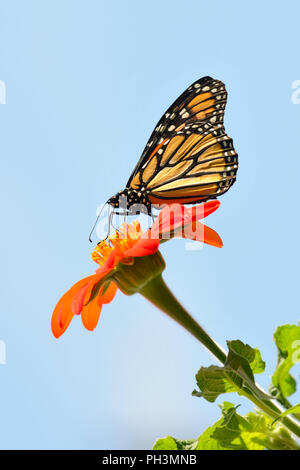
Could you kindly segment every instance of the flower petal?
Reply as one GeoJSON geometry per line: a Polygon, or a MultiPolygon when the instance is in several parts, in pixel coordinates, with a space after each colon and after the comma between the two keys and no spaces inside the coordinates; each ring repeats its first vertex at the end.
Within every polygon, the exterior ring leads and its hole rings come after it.
{"type": "Polygon", "coordinates": [[[193,222],[206,217],[219,208],[220,204],[219,200],[214,200],[188,208],[182,204],[177,203],[170,205],[166,205],[160,213],[151,228],[152,237],[156,237],[165,238],[164,237],[170,238],[173,232],[193,222]]]}
{"type": "Polygon", "coordinates": [[[94,282],[90,282],[86,291],[83,308],[82,309],[81,316],[82,322],[86,329],[90,330],[90,331],[94,330],[97,325],[100,315],[103,302],[104,303],[109,303],[113,298],[115,294],[116,289],[114,287],[110,288],[110,285],[103,295],[102,297],[101,293],[103,290],[103,286],[100,287],[99,295],[92,296],[94,288],[99,281],[103,278],[103,275],[96,275],[95,278],[97,278],[94,282]]]}
{"type": "Polygon", "coordinates": [[[106,304],[110,303],[113,299],[117,291],[117,286],[114,282],[110,282],[108,287],[103,294],[98,297],[98,300],[99,304],[106,304]]]}
{"type": "Polygon", "coordinates": [[[71,308],[72,312],[76,315],[79,315],[81,312],[83,306],[84,300],[89,284],[88,282],[87,284],[82,287],[81,288],[73,297],[71,304],[71,308]]]}
{"type": "Polygon", "coordinates": [[[61,336],[65,331],[69,325],[74,315],[71,307],[73,298],[76,293],[81,290],[82,287],[86,286],[95,275],[91,275],[79,281],[70,288],[61,298],[57,304],[53,312],[51,320],[51,327],[53,335],[57,338],[61,336]]]}
{"type": "Polygon", "coordinates": [[[51,329],[53,334],[55,338],[58,338],[65,332],[69,325],[74,315],[71,310],[71,309],[64,310],[62,304],[60,307],[56,309],[52,316],[51,321],[51,329]]]}
{"type": "Polygon", "coordinates": [[[93,299],[93,300],[83,307],[81,315],[82,322],[85,328],[91,331],[94,330],[97,325],[100,316],[102,304],[99,304],[98,299],[98,298],[93,299]]]}
{"type": "Polygon", "coordinates": [[[190,228],[186,226],[181,237],[202,242],[213,246],[221,248],[223,244],[222,240],[216,231],[205,225],[199,222],[191,224],[190,228]],[[193,229],[192,230],[192,225],[193,225],[193,229]],[[196,228],[194,226],[196,224],[196,228]]]}
{"type": "Polygon", "coordinates": [[[105,269],[98,274],[94,274],[79,281],[70,288],[60,299],[53,312],[51,322],[51,327],[53,335],[57,338],[61,336],[66,330],[75,314],[80,314],[83,307],[90,297],[94,287],[104,276],[109,270],[105,269]]]}
{"type": "Polygon", "coordinates": [[[120,249],[121,248],[115,247],[111,252],[104,264],[104,265],[99,267],[96,271],[97,274],[102,274],[103,276],[105,275],[115,267],[119,260],[123,258],[125,256],[124,255],[120,249]]]}
{"type": "Polygon", "coordinates": [[[219,208],[221,204],[219,200],[212,200],[196,206],[194,206],[190,209],[188,210],[190,211],[192,220],[197,220],[202,219],[208,216],[219,208]]]}
{"type": "Polygon", "coordinates": [[[159,246],[159,239],[157,238],[146,239],[144,238],[140,238],[138,242],[137,242],[135,246],[125,251],[124,254],[127,257],[140,257],[150,255],[154,253],[158,250],[159,246]]]}
{"type": "Polygon", "coordinates": [[[177,203],[177,204],[166,205],[161,211],[153,224],[150,229],[152,236],[157,237],[162,234],[172,231],[174,224],[182,224],[183,219],[183,215],[185,208],[182,204],[177,203]]]}

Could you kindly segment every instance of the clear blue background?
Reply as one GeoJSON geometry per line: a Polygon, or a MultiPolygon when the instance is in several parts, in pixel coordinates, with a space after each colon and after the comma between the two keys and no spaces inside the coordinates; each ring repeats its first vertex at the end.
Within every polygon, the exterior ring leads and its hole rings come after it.
{"type": "MultiPolygon", "coordinates": [[[[194,375],[200,366],[216,362],[196,340],[139,296],[127,297],[118,292],[114,302],[104,308],[97,329],[91,333],[84,329],[79,318],[75,318],[64,336],[55,341],[50,332],[51,313],[59,297],[75,282],[94,270],[88,236],[97,206],[124,186],[156,122],[171,103],[191,83],[206,74],[225,81],[229,94],[225,123],[228,133],[233,137],[240,161],[237,183],[221,200],[221,208],[206,221],[221,234],[224,242],[224,249],[206,247],[199,251],[186,251],[184,240],[173,241],[161,247],[167,264],[164,278],[182,302],[219,343],[238,338],[260,349],[269,366],[258,382],[266,388],[277,357],[271,337],[277,325],[297,322],[299,317],[299,149],[300,107],[291,102],[292,82],[300,78],[299,61],[299,2],[287,1],[281,5],[268,2],[147,1],[109,2],[99,1],[1,1],[0,79],[5,81],[7,89],[6,105],[0,105],[1,192],[1,301],[0,338],[7,343],[7,364],[0,367],[0,448],[73,448],[122,449],[151,448],[156,438],[170,434],[180,438],[193,438],[219,417],[218,406],[190,396],[195,384],[194,375]]],[[[252,408],[239,397],[227,396],[242,404],[241,412],[252,408]]]]}

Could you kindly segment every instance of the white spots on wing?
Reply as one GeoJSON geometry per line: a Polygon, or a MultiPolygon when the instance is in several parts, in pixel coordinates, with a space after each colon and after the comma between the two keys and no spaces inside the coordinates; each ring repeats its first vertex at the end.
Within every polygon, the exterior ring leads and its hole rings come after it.
{"type": "Polygon", "coordinates": [[[189,117],[189,113],[187,112],[186,108],[183,108],[180,112],[179,114],[181,115],[182,119],[185,119],[189,117]]]}
{"type": "Polygon", "coordinates": [[[199,83],[195,83],[194,86],[194,88],[197,88],[195,89],[200,88],[200,84],[199,83]]]}
{"type": "Polygon", "coordinates": [[[206,87],[203,87],[202,91],[205,92],[210,90],[210,87],[208,86],[204,86],[206,87]]]}
{"type": "Polygon", "coordinates": [[[171,125],[168,127],[168,131],[173,131],[175,129],[175,125],[171,125]]]}

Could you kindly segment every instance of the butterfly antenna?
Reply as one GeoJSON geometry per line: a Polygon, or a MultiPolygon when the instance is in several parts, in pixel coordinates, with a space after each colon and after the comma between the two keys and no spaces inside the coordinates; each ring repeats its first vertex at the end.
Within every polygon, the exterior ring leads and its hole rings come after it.
{"type": "Polygon", "coordinates": [[[120,232],[120,230],[114,225],[113,220],[113,216],[117,213],[113,212],[111,214],[111,218],[109,220],[109,224],[116,230],[114,231],[120,232]]]}
{"type": "Polygon", "coordinates": [[[92,244],[92,238],[91,238],[96,226],[97,226],[97,224],[105,206],[106,206],[107,202],[103,205],[103,206],[100,212],[97,216],[96,220],[89,235],[89,240],[92,244]]]}
{"type": "Polygon", "coordinates": [[[109,237],[111,225],[112,226],[115,228],[112,222],[113,217],[114,213],[113,209],[112,209],[109,215],[108,220],[108,230],[107,235],[105,239],[105,240],[109,237]]]}

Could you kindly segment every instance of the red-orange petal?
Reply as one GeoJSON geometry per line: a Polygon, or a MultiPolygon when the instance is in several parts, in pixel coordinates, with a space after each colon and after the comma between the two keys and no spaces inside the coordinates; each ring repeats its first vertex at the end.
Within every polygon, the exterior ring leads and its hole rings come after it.
{"type": "Polygon", "coordinates": [[[212,200],[196,206],[194,206],[190,209],[189,210],[191,214],[191,217],[192,221],[201,219],[205,218],[215,211],[219,208],[221,204],[219,200],[212,200]]]}
{"type": "Polygon", "coordinates": [[[117,263],[119,259],[123,257],[123,253],[121,251],[118,247],[115,247],[111,252],[104,264],[104,265],[99,267],[96,271],[97,274],[102,274],[103,276],[105,275],[114,268],[117,263]]]}
{"type": "Polygon", "coordinates": [[[94,276],[96,277],[89,284],[85,295],[83,307],[81,312],[81,316],[82,322],[86,329],[90,330],[94,330],[98,322],[101,310],[102,304],[99,303],[98,300],[100,297],[102,288],[100,289],[100,293],[91,301],[89,301],[91,297],[95,284],[103,278],[103,272],[94,276]]]}
{"type": "MultiPolygon", "coordinates": [[[[117,290],[117,286],[111,281],[104,294],[101,295],[102,288],[99,295],[90,302],[84,305],[81,313],[81,317],[84,327],[90,331],[94,330],[98,323],[102,307],[103,304],[110,303],[113,299],[115,295],[117,290]]],[[[91,293],[92,287],[91,285],[87,292],[85,301],[87,301],[91,293]]]]}
{"type": "Polygon", "coordinates": [[[72,312],[76,315],[79,315],[81,312],[84,302],[85,297],[89,286],[89,283],[88,283],[82,287],[81,288],[73,297],[71,304],[71,308],[72,312]]]}
{"type": "Polygon", "coordinates": [[[102,304],[106,304],[110,303],[113,299],[117,291],[117,286],[114,282],[110,282],[109,286],[108,287],[103,294],[98,297],[98,301],[99,305],[102,304]]]}
{"type": "Polygon", "coordinates": [[[152,226],[151,231],[152,235],[158,237],[159,235],[168,234],[185,226],[197,220],[202,219],[206,217],[216,210],[217,210],[221,203],[217,200],[213,201],[209,201],[196,206],[194,206],[190,209],[185,206],[181,204],[177,203],[167,206],[165,206],[152,226]]]}
{"type": "Polygon", "coordinates": [[[150,255],[154,253],[158,250],[159,246],[159,240],[158,238],[148,239],[140,238],[140,239],[136,244],[136,245],[129,249],[124,252],[124,255],[130,257],[140,257],[150,255]]]}
{"type": "Polygon", "coordinates": [[[166,205],[159,214],[157,218],[153,224],[150,229],[153,237],[158,237],[164,233],[172,231],[175,224],[182,225],[184,211],[185,209],[183,205],[178,203],[174,203],[176,204],[166,205]]]}
{"type": "Polygon", "coordinates": [[[79,281],[70,288],[61,298],[57,304],[53,312],[51,320],[51,327],[53,335],[57,338],[61,336],[65,331],[69,325],[74,315],[71,308],[72,300],[74,295],[84,286],[92,279],[93,279],[95,275],[91,275],[79,281]]]}
{"type": "Polygon", "coordinates": [[[72,309],[68,309],[64,310],[62,304],[53,314],[51,320],[51,329],[53,334],[55,338],[58,338],[65,332],[69,325],[74,315],[71,310],[72,309]]]}
{"type": "Polygon", "coordinates": [[[100,273],[89,276],[79,281],[70,288],[62,297],[57,304],[53,312],[51,320],[51,327],[53,335],[57,338],[61,336],[66,330],[75,314],[79,314],[81,309],[90,297],[93,287],[107,272],[104,270],[100,273]]]}
{"type": "Polygon", "coordinates": [[[89,303],[83,307],[81,314],[82,324],[83,322],[84,327],[90,331],[94,330],[97,325],[100,316],[102,304],[99,304],[98,299],[97,297],[94,299],[89,303]]]}
{"type": "Polygon", "coordinates": [[[196,227],[193,223],[193,228],[185,227],[182,237],[193,240],[202,242],[213,246],[221,248],[223,244],[222,240],[216,231],[205,225],[199,222],[196,222],[196,227]]]}

